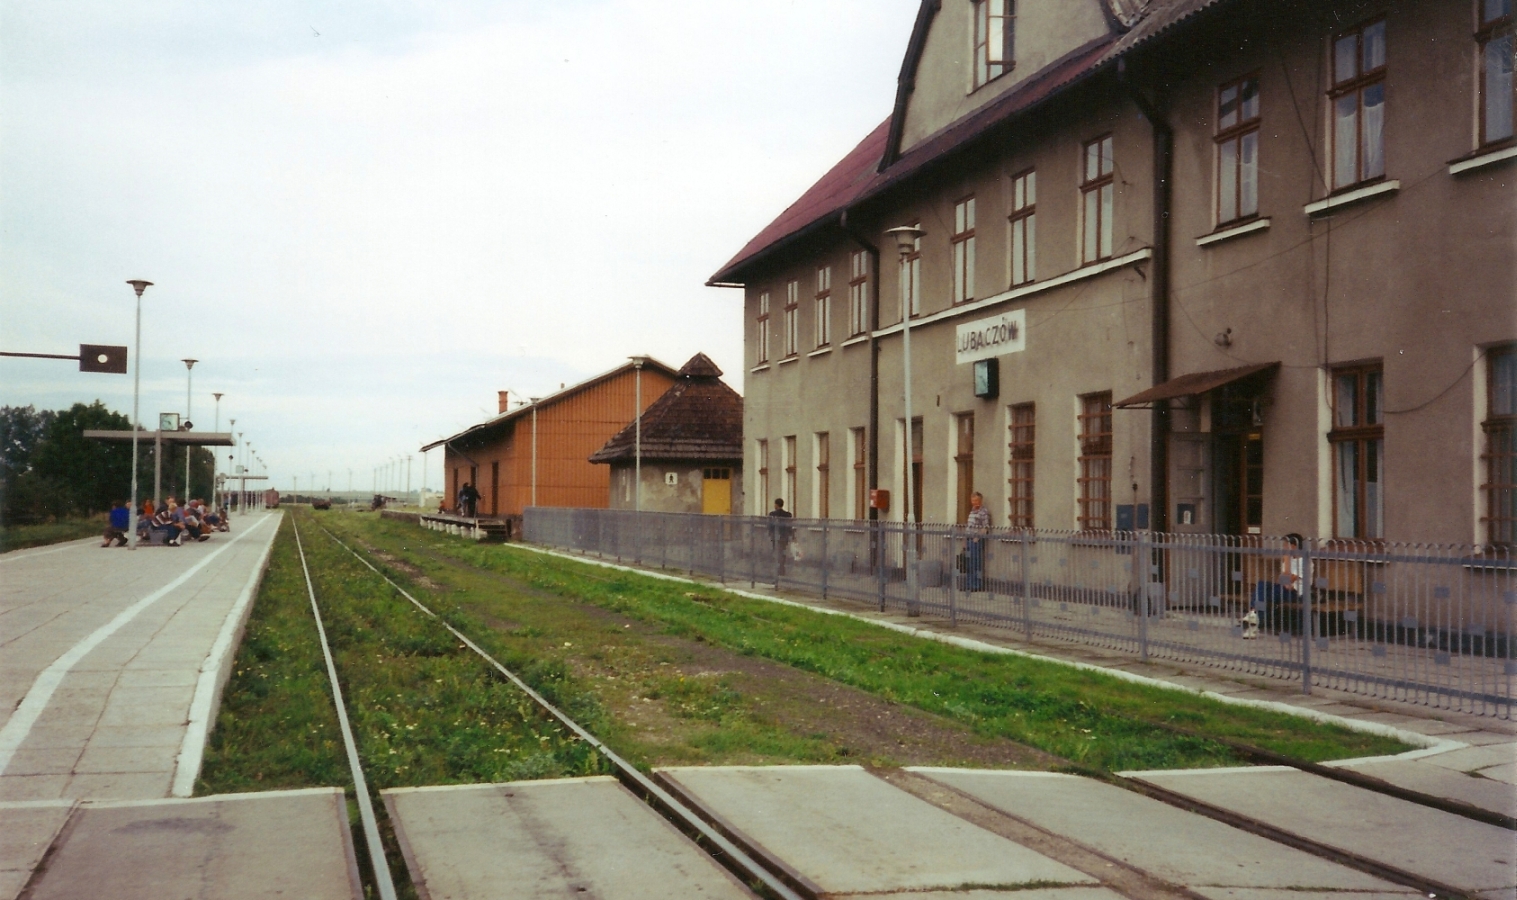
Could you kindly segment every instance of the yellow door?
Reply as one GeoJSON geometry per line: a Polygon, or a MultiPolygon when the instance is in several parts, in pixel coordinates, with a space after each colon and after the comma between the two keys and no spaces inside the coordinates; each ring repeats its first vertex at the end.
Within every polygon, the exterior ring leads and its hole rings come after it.
{"type": "Polygon", "coordinates": [[[704,468],[703,473],[702,496],[702,513],[707,514],[727,515],[731,513],[731,470],[727,468],[704,468]]]}

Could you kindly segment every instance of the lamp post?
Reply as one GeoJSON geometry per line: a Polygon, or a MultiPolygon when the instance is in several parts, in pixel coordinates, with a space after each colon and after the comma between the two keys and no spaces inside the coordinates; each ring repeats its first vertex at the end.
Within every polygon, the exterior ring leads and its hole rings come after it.
{"type": "MultiPolygon", "coordinates": [[[[192,428],[192,368],[199,361],[195,359],[182,359],[187,369],[187,402],[185,418],[181,426],[186,432],[192,428]]],[[[187,505],[191,492],[190,482],[192,453],[193,445],[186,443],[186,478],[183,488],[181,500],[181,507],[187,505]]]]}
{"type": "Polygon", "coordinates": [[[904,528],[903,533],[910,542],[908,547],[902,549],[913,558],[906,564],[909,596],[908,615],[913,616],[921,614],[917,604],[917,556],[919,552],[915,540],[911,540],[913,511],[920,517],[920,510],[913,510],[915,487],[913,441],[911,354],[911,310],[914,286],[910,278],[908,258],[926,232],[914,225],[889,228],[886,233],[895,236],[898,251],[902,322],[905,435],[905,496],[903,500],[904,528]]]}
{"type": "Polygon", "coordinates": [[[538,409],[537,404],[541,397],[530,398],[532,405],[532,433],[531,456],[531,482],[530,501],[532,506],[537,506],[538,467],[538,421],[537,417],[538,409]]]}
{"type": "MultiPolygon", "coordinates": [[[[214,449],[212,450],[211,495],[211,506],[213,513],[218,505],[216,474],[217,462],[214,449]]],[[[219,402],[224,393],[214,391],[212,395],[215,400],[215,413],[213,433],[219,433],[219,402]]]]}
{"type": "Polygon", "coordinates": [[[644,356],[632,356],[631,360],[635,371],[635,417],[634,468],[634,510],[639,513],[641,509],[641,417],[642,413],[641,392],[641,370],[648,357],[644,356]]]}
{"type": "Polygon", "coordinates": [[[133,429],[132,442],[132,459],[129,540],[129,550],[135,550],[137,546],[138,494],[138,445],[140,428],[139,411],[141,358],[140,353],[141,309],[141,298],[145,288],[153,284],[147,280],[135,279],[125,282],[133,287],[136,295],[136,318],[133,357],[134,387],[132,424],[133,429]]]}
{"type": "Polygon", "coordinates": [[[409,504],[411,489],[411,472],[412,454],[406,454],[406,495],[407,501],[409,504]]]}

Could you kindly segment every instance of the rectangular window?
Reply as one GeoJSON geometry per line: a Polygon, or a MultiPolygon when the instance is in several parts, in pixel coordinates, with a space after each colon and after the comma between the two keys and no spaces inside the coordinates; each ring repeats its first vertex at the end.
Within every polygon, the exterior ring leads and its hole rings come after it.
{"type": "Polygon", "coordinates": [[[1260,119],[1259,82],[1255,74],[1222,85],[1218,92],[1216,145],[1217,225],[1258,215],[1258,146],[1260,119]]]}
{"type": "MultiPolygon", "coordinates": [[[[923,482],[924,434],[923,419],[915,416],[911,423],[910,439],[911,443],[910,472],[911,495],[910,500],[910,520],[920,524],[923,520],[924,493],[923,482]]],[[[906,483],[903,471],[903,485],[906,483]]],[[[903,506],[903,513],[907,510],[903,506]]]]}
{"type": "Polygon", "coordinates": [[[1030,282],[1036,279],[1036,174],[1034,170],[1028,170],[1012,178],[1012,211],[1009,219],[1010,223],[1011,282],[1013,286],[1030,282]]]}
{"type": "Polygon", "coordinates": [[[1113,136],[1106,135],[1084,145],[1082,177],[1082,261],[1088,263],[1109,258],[1112,253],[1112,221],[1114,190],[1113,136]]]}
{"type": "Polygon", "coordinates": [[[784,311],[785,340],[785,356],[790,357],[798,354],[799,342],[798,308],[799,282],[793,280],[787,283],[787,291],[786,304],[784,311]]]}
{"type": "Polygon", "coordinates": [[[962,303],[973,299],[975,295],[974,273],[975,267],[975,198],[971,196],[956,203],[955,208],[954,232],[951,238],[954,271],[953,292],[953,303],[962,303]]]}
{"type": "MultiPolygon", "coordinates": [[[[906,315],[905,311],[909,309],[910,316],[915,317],[921,314],[921,240],[919,236],[914,241],[912,251],[907,254],[901,288],[902,319],[906,315]]],[[[920,228],[920,223],[914,223],[912,227],[920,228]]]]}
{"type": "Polygon", "coordinates": [[[1514,134],[1514,99],[1517,95],[1517,85],[1513,76],[1514,60],[1517,56],[1517,38],[1514,34],[1513,0],[1478,0],[1481,15],[1480,27],[1476,35],[1479,48],[1480,115],[1479,136],[1481,147],[1510,140],[1514,134]]]}
{"type": "Polygon", "coordinates": [[[831,313],[831,266],[824,266],[817,269],[817,293],[815,299],[815,329],[816,347],[820,348],[831,343],[830,329],[831,313]]]}
{"type": "Polygon", "coordinates": [[[975,418],[973,412],[955,416],[955,437],[956,441],[955,466],[957,494],[956,523],[965,523],[970,509],[970,498],[974,491],[974,448],[975,418]]]}
{"type": "Polygon", "coordinates": [[[816,480],[816,517],[821,518],[830,518],[830,433],[823,432],[815,434],[816,480]]]}
{"type": "Polygon", "coordinates": [[[794,514],[797,494],[797,447],[796,436],[785,436],[783,441],[784,491],[783,496],[787,506],[794,514]]]}
{"type": "Polygon", "coordinates": [[[770,297],[769,292],[765,291],[759,294],[759,304],[757,320],[757,336],[756,363],[764,363],[769,360],[770,338],[770,297]]]}
{"type": "Polygon", "coordinates": [[[851,438],[853,454],[854,519],[868,519],[867,455],[866,428],[851,428],[851,438]]]}
{"type": "Polygon", "coordinates": [[[757,455],[758,503],[754,514],[763,515],[768,511],[773,498],[770,488],[769,465],[769,448],[767,440],[757,440],[757,455]]]}
{"type": "Polygon", "coordinates": [[[1008,523],[1010,527],[1031,529],[1034,525],[1034,483],[1035,403],[1024,403],[1010,407],[1008,418],[1009,441],[1008,445],[1009,467],[1008,492],[1009,504],[1008,523]]]}
{"type": "Polygon", "coordinates": [[[868,303],[868,284],[869,258],[866,251],[853,251],[850,256],[850,274],[849,289],[850,311],[850,337],[862,334],[869,328],[868,303]]]}
{"type": "Polygon", "coordinates": [[[1332,115],[1332,186],[1335,191],[1385,175],[1384,141],[1386,50],[1386,26],[1384,20],[1379,20],[1335,37],[1332,58],[1332,87],[1329,93],[1332,115]]]}
{"type": "Polygon", "coordinates": [[[1517,344],[1487,351],[1487,412],[1482,427],[1486,440],[1482,457],[1485,467],[1483,489],[1485,504],[1486,543],[1494,548],[1511,549],[1517,546],[1517,344]]]}
{"type": "Polygon", "coordinates": [[[1333,370],[1333,427],[1327,436],[1333,448],[1334,470],[1334,533],[1338,538],[1383,538],[1383,457],[1384,437],[1383,414],[1383,380],[1381,367],[1377,364],[1333,370]]]}
{"type": "Polygon", "coordinates": [[[976,0],[973,4],[974,30],[974,86],[978,87],[1012,70],[1014,63],[1015,0],[976,0]]]}
{"type": "Polygon", "coordinates": [[[1112,398],[1111,392],[1102,392],[1080,397],[1078,477],[1079,499],[1078,528],[1088,531],[1110,531],[1112,526],[1112,398]]]}

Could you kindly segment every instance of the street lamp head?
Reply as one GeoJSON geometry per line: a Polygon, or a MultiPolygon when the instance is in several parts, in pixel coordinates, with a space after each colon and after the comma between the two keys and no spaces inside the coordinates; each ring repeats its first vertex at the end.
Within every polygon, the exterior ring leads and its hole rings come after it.
{"type": "Polygon", "coordinates": [[[651,357],[645,355],[629,356],[629,358],[633,364],[634,368],[640,369],[643,365],[649,361],[651,357]]]}
{"type": "Polygon", "coordinates": [[[126,282],[134,288],[137,298],[141,297],[146,287],[152,286],[153,282],[139,279],[133,279],[126,282]]]}
{"type": "Polygon", "coordinates": [[[218,402],[224,394],[221,392],[213,392],[213,397],[218,402]]]}
{"type": "Polygon", "coordinates": [[[916,249],[916,242],[925,236],[926,232],[915,224],[888,229],[885,233],[894,236],[896,241],[899,255],[904,258],[916,249]]]}
{"type": "Polygon", "coordinates": [[[199,361],[196,359],[187,358],[182,360],[185,364],[188,370],[193,368],[193,366],[199,361]]]}

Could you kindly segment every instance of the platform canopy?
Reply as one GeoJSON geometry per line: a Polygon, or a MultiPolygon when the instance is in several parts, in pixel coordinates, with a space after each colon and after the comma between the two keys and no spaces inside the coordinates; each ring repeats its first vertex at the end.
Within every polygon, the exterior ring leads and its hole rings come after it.
{"type": "MultiPolygon", "coordinates": [[[[144,431],[135,432],[139,441],[198,446],[234,446],[233,434],[229,432],[159,431],[144,431]]],[[[130,430],[108,430],[88,429],[83,432],[85,438],[116,441],[131,441],[134,432],[130,430]]]]}

